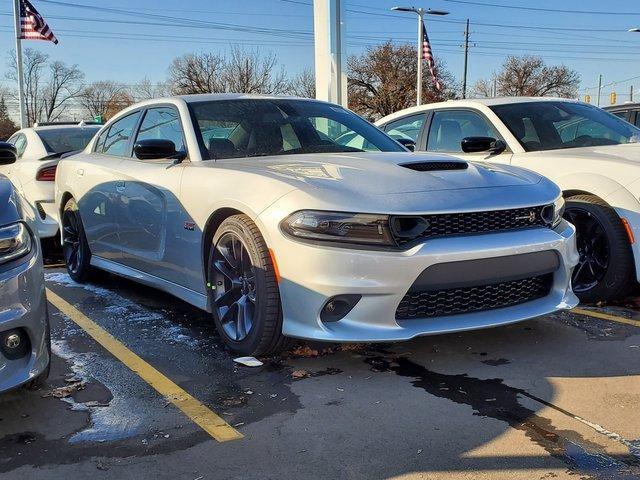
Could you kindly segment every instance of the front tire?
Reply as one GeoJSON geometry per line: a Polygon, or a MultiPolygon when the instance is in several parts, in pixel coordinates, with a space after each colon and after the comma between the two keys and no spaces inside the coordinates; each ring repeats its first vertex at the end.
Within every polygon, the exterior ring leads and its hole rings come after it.
{"type": "Polygon", "coordinates": [[[212,297],[213,316],[217,328],[225,344],[232,350],[243,355],[259,356],[280,352],[289,345],[289,340],[282,335],[282,312],[278,284],[274,267],[269,250],[259,230],[253,221],[247,215],[234,215],[224,220],[215,233],[208,263],[208,284],[212,297]]]}
{"type": "Polygon", "coordinates": [[[635,285],[635,265],[628,237],[622,221],[613,208],[595,195],[577,195],[567,199],[565,214],[565,218],[576,226],[576,239],[580,260],[573,273],[572,280],[573,290],[582,302],[589,303],[619,299],[629,294],[635,285]]]}
{"type": "Polygon", "coordinates": [[[92,268],[90,265],[91,254],[85,233],[79,210],[75,200],[72,198],[67,201],[64,207],[61,220],[62,226],[62,249],[67,271],[71,278],[78,283],[85,283],[92,272],[92,268]]]}

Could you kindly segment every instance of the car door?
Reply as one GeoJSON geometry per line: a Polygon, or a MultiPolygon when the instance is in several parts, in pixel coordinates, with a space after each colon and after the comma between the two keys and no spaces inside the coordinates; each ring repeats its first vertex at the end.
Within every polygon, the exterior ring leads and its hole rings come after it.
{"type": "Polygon", "coordinates": [[[93,255],[110,260],[118,261],[122,255],[118,231],[119,205],[117,201],[118,189],[122,182],[120,165],[130,148],[131,139],[141,115],[141,111],[136,111],[118,120],[100,134],[97,140],[92,153],[79,156],[75,163],[75,188],[76,198],[85,230],[86,237],[93,255]]]}
{"type": "Polygon", "coordinates": [[[428,126],[423,130],[423,134],[426,138],[426,142],[420,141],[426,145],[425,150],[432,153],[442,153],[469,160],[488,161],[508,164],[511,160],[512,152],[508,148],[499,154],[491,154],[487,152],[473,153],[463,153],[461,143],[464,138],[477,136],[488,137],[504,140],[497,130],[484,115],[477,111],[470,109],[443,109],[433,111],[428,126]]]}
{"type": "MultiPolygon", "coordinates": [[[[118,227],[122,250],[121,263],[136,270],[180,284],[181,272],[183,249],[180,244],[187,217],[178,197],[182,174],[189,160],[177,163],[172,159],[141,160],[131,151],[120,167],[123,174],[122,181],[118,186],[118,198],[120,215],[118,227]]],[[[175,107],[169,105],[147,108],[141,122],[133,146],[137,141],[149,139],[162,139],[171,140],[179,151],[186,151],[183,128],[179,113],[175,107]]]]}

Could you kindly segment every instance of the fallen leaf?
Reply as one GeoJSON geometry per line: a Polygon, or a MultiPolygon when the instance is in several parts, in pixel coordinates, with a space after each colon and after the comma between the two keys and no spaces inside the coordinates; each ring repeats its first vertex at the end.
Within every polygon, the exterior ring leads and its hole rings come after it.
{"type": "Polygon", "coordinates": [[[293,378],[306,378],[310,376],[310,374],[308,371],[304,370],[300,369],[302,370],[297,370],[293,372],[291,374],[293,378]]]}
{"type": "Polygon", "coordinates": [[[84,389],[85,383],[81,381],[77,381],[77,382],[69,384],[69,385],[53,389],[50,391],[42,395],[43,398],[47,397],[64,398],[72,395],[76,391],[84,389]]]}
{"type": "Polygon", "coordinates": [[[258,367],[263,365],[263,362],[262,362],[254,357],[239,357],[232,360],[235,362],[242,365],[250,367],[258,367]]]}

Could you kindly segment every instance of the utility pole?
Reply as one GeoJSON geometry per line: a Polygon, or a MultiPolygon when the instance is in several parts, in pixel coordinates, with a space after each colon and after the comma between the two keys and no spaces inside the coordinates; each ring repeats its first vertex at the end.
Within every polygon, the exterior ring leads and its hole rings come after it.
{"type": "Polygon", "coordinates": [[[635,86],[631,85],[630,90],[630,102],[633,102],[634,98],[634,87],[635,86]]]}
{"type": "Polygon", "coordinates": [[[18,92],[20,116],[20,124],[21,128],[27,128],[27,121],[24,88],[24,80],[23,63],[21,43],[20,3],[20,0],[14,0],[14,13],[15,27],[16,43],[15,41],[16,49],[16,71],[18,78],[18,92]]]}
{"type": "Polygon", "coordinates": [[[469,32],[470,21],[468,18],[466,21],[465,35],[464,54],[463,84],[462,89],[462,98],[466,100],[467,88],[467,77],[468,65],[469,43],[469,37],[470,33],[469,32]]]}
{"type": "Polygon", "coordinates": [[[600,107],[601,96],[602,84],[602,74],[600,74],[599,77],[598,87],[597,100],[597,106],[600,107]]]}

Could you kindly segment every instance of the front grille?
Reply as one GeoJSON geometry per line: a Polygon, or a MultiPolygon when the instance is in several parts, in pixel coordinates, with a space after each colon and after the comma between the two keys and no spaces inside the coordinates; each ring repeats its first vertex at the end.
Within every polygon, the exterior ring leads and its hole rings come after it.
{"type": "Polygon", "coordinates": [[[417,292],[408,292],[401,301],[396,311],[396,320],[407,320],[419,318],[427,318],[483,311],[517,305],[547,296],[550,292],[553,280],[553,273],[514,281],[481,286],[417,292]]]}
{"type": "Polygon", "coordinates": [[[461,161],[432,161],[428,162],[416,162],[410,163],[400,164],[400,166],[417,171],[433,171],[456,170],[463,170],[468,168],[468,163],[461,161]]]}
{"type": "MultiPolygon", "coordinates": [[[[550,209],[552,218],[553,212],[553,205],[513,209],[460,213],[425,215],[419,217],[426,221],[424,230],[419,234],[414,234],[415,230],[405,233],[401,231],[394,231],[397,243],[401,246],[414,240],[450,236],[496,232],[542,226],[551,227],[549,215],[543,215],[543,211],[548,212],[544,209],[550,209]]],[[[399,215],[396,219],[403,219],[399,215]]]]}

